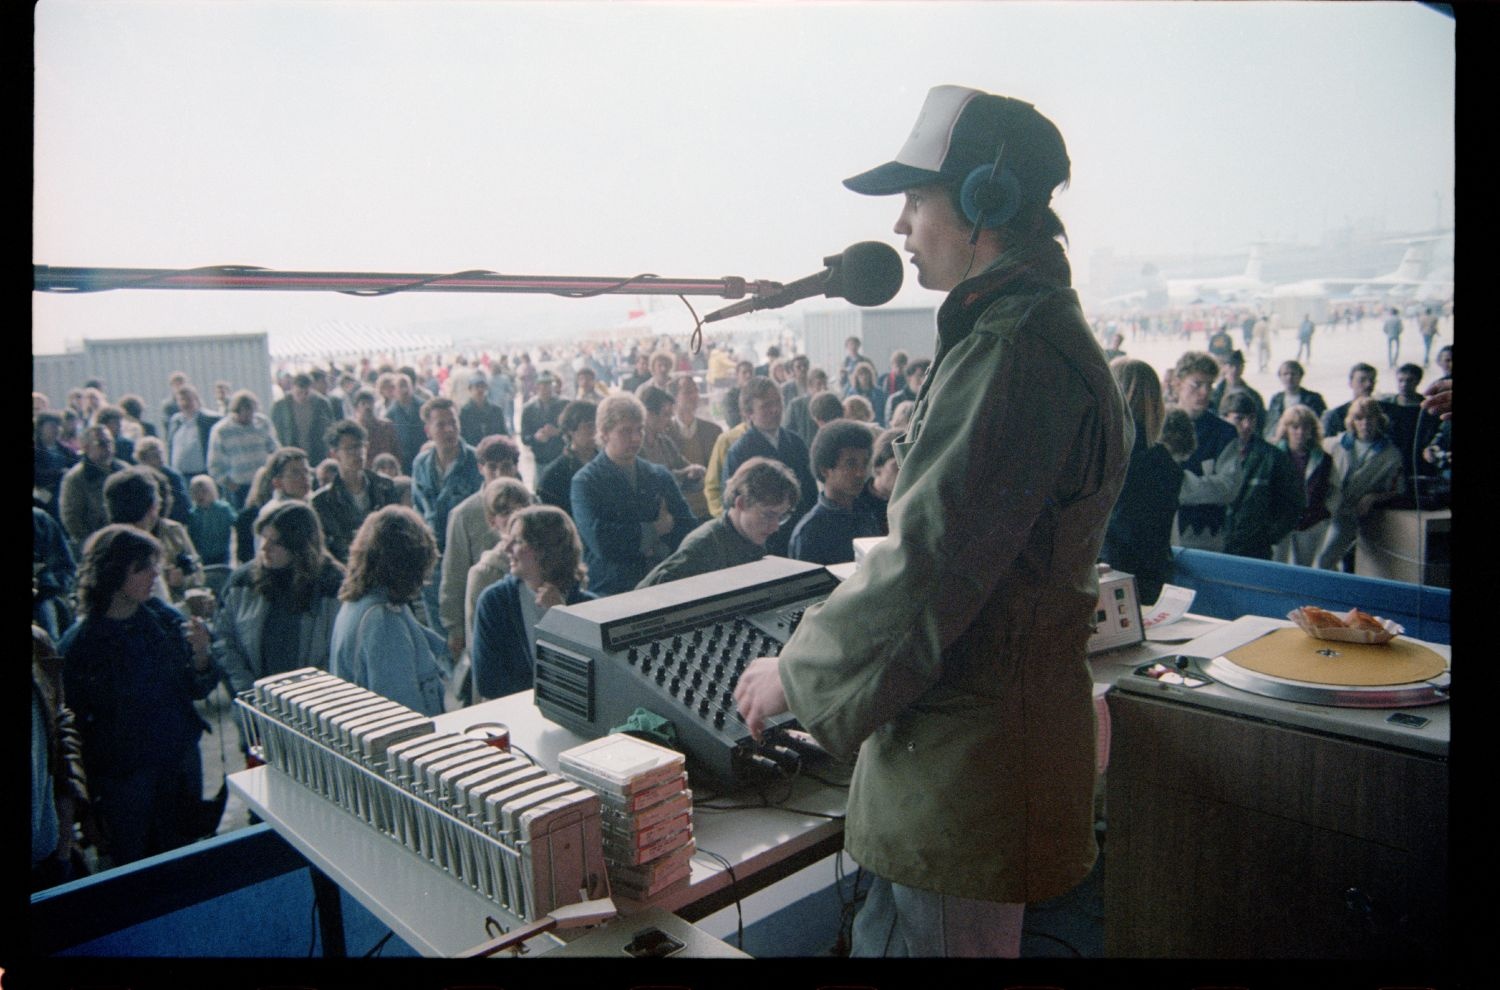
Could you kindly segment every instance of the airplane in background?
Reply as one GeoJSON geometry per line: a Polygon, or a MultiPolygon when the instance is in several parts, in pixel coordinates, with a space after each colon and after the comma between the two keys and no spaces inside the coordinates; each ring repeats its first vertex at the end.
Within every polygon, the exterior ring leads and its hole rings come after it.
{"type": "Polygon", "coordinates": [[[1236,275],[1161,279],[1152,265],[1143,274],[1148,280],[1147,287],[1105,299],[1102,304],[1107,307],[1140,307],[1153,308],[1213,305],[1253,301],[1268,295],[1273,287],[1262,278],[1262,259],[1260,245],[1252,245],[1244,273],[1236,275]]]}
{"type": "Polygon", "coordinates": [[[1349,276],[1309,278],[1276,286],[1272,292],[1273,298],[1336,298],[1357,299],[1380,298],[1428,300],[1446,299],[1452,296],[1452,265],[1446,264],[1429,271],[1433,243],[1451,235],[1439,235],[1402,239],[1408,246],[1397,268],[1388,273],[1371,277],[1349,276]]]}

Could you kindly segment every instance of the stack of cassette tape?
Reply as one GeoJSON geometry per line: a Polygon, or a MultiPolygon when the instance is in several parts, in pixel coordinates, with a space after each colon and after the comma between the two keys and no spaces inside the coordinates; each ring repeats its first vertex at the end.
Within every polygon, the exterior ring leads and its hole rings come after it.
{"type": "Polygon", "coordinates": [[[559,770],[564,776],[594,790],[600,797],[605,857],[613,891],[639,902],[688,882],[696,847],[692,830],[692,793],[688,788],[683,754],[630,735],[610,734],[559,754],[559,770]]]}
{"type": "Polygon", "coordinates": [[[437,732],[431,719],[314,667],[260,679],[235,700],[246,740],[267,764],[333,802],[436,867],[525,920],[537,920],[560,906],[609,896],[599,798],[592,790],[546,771],[484,739],[453,732],[437,732]]]}

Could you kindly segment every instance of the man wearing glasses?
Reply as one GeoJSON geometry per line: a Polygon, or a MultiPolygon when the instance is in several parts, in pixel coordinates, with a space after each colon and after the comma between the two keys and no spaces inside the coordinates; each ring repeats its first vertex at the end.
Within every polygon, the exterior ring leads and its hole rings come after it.
{"type": "Polygon", "coordinates": [[[686,536],[677,550],[656,565],[636,587],[641,588],[686,578],[758,560],[767,555],[766,543],[786,522],[799,502],[800,488],[795,473],[784,463],[765,457],[755,457],[743,463],[726,484],[724,500],[728,507],[720,517],[704,522],[686,536]]]}
{"type": "Polygon", "coordinates": [[[325,435],[326,446],[340,467],[332,482],[311,495],[311,504],[319,517],[330,553],[342,563],[347,563],[349,548],[355,533],[369,514],[385,506],[399,503],[399,496],[392,480],[366,469],[367,435],[362,426],[352,420],[346,419],[334,422],[325,435]]]}

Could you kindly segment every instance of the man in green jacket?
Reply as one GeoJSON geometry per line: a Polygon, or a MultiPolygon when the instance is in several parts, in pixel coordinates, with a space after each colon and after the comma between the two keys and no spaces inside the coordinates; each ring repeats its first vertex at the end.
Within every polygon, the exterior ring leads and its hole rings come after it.
{"type": "Polygon", "coordinates": [[[938,349],[897,452],[901,469],[889,505],[890,535],[824,603],[811,608],[778,657],[753,660],[737,683],[736,702],[751,734],[760,737],[768,718],[787,710],[836,757],[858,756],[849,798],[844,847],[876,879],[855,926],[854,955],[1017,956],[1024,902],[1056,897],[1084,879],[1098,854],[1092,827],[1095,727],[1086,645],[1097,600],[1097,554],[1126,469],[1132,429],[1117,388],[1076,300],[1050,196],[1069,176],[1069,158],[1057,128],[1027,103],[952,85],[930,91],[918,122],[895,161],[844,181],[854,192],[905,195],[896,226],[924,287],[949,292],[938,314],[938,349]]]}

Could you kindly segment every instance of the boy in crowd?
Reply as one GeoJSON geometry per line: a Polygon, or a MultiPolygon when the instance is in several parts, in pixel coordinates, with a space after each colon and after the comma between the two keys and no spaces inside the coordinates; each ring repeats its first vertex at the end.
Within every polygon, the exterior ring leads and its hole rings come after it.
{"type": "Polygon", "coordinates": [[[796,526],[790,541],[790,557],[824,565],[854,561],[853,542],[855,538],[881,535],[878,521],[872,513],[856,511],[856,503],[869,480],[874,441],[872,431],[862,423],[839,418],[819,429],[813,441],[811,456],[813,470],[822,483],[822,490],[815,506],[796,526]]]}
{"type": "Polygon", "coordinates": [[[189,483],[189,492],[192,504],[187,524],[188,533],[204,565],[230,564],[230,537],[234,527],[236,512],[229,502],[221,498],[216,484],[209,475],[197,475],[189,483]]]}

